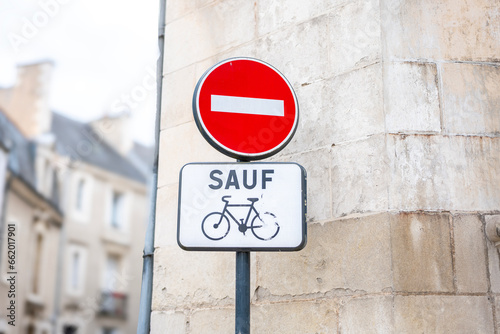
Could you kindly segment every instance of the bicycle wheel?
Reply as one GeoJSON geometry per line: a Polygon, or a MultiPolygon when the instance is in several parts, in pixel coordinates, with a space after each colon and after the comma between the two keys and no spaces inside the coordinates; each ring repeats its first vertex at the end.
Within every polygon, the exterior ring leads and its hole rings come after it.
{"type": "Polygon", "coordinates": [[[269,212],[264,212],[266,213],[260,215],[256,215],[253,219],[251,224],[251,228],[254,235],[259,239],[264,241],[273,239],[277,235],[279,231],[280,227],[274,214],[269,212]]]}
{"type": "Polygon", "coordinates": [[[202,232],[208,239],[213,240],[219,240],[223,238],[228,234],[230,227],[229,221],[226,216],[222,215],[222,213],[218,212],[214,212],[209,214],[203,219],[202,226],[202,232]]]}

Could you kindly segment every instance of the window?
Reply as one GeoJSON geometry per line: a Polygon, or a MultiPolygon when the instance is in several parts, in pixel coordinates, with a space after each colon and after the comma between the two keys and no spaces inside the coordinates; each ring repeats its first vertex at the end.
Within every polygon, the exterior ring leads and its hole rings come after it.
{"type": "Polygon", "coordinates": [[[93,189],[93,179],[90,175],[84,174],[77,172],[72,179],[71,184],[71,197],[69,205],[73,218],[80,223],[88,223],[90,220],[92,208],[92,197],[91,197],[93,189]]]}
{"type": "Polygon", "coordinates": [[[43,237],[41,234],[37,234],[34,258],[33,275],[32,287],[32,291],[35,295],[38,294],[40,286],[40,276],[41,262],[40,264],[42,257],[43,237]]]}
{"type": "Polygon", "coordinates": [[[74,334],[78,333],[78,328],[74,325],[64,325],[63,330],[63,334],[74,334]]]}
{"type": "Polygon", "coordinates": [[[113,228],[122,229],[124,226],[124,213],[123,215],[124,207],[124,195],[121,193],[115,191],[114,190],[112,194],[111,211],[111,218],[110,223],[113,228]]]}
{"type": "Polygon", "coordinates": [[[79,212],[83,211],[84,192],[85,190],[85,180],[81,179],[78,182],[77,186],[76,197],[76,201],[75,206],[76,210],[81,211],[79,212]]]}
{"type": "Polygon", "coordinates": [[[58,206],[60,205],[60,196],[61,196],[60,192],[60,188],[59,179],[56,170],[53,170],[52,181],[52,189],[51,198],[52,202],[58,206]]]}
{"type": "Polygon", "coordinates": [[[108,254],[106,261],[106,266],[104,274],[105,290],[113,292],[118,290],[118,280],[120,273],[120,264],[121,260],[120,256],[113,254],[108,254]]]}
{"type": "Polygon", "coordinates": [[[35,334],[36,330],[34,325],[30,324],[29,324],[26,331],[27,334],[35,334]]]}
{"type": "Polygon", "coordinates": [[[53,174],[53,170],[51,164],[49,160],[45,160],[43,170],[43,179],[40,181],[42,182],[40,191],[44,194],[49,198],[50,198],[52,191],[52,187],[53,183],[52,180],[53,174]]]}
{"type": "Polygon", "coordinates": [[[71,288],[76,291],[79,290],[80,282],[80,274],[81,268],[80,259],[80,255],[78,252],[74,252],[76,253],[72,253],[73,257],[71,265],[72,266],[71,271],[71,288]]]}
{"type": "Polygon", "coordinates": [[[105,268],[103,272],[103,290],[101,294],[100,306],[99,313],[108,317],[125,318],[127,317],[127,311],[128,295],[124,292],[128,285],[129,284],[127,278],[124,274],[123,265],[124,265],[122,256],[118,255],[119,254],[108,253],[105,264],[105,268]]]}
{"type": "Polygon", "coordinates": [[[76,295],[80,295],[84,292],[84,288],[86,265],[86,257],[87,255],[85,247],[76,244],[72,244],[68,246],[67,279],[67,291],[71,294],[76,295]]]}

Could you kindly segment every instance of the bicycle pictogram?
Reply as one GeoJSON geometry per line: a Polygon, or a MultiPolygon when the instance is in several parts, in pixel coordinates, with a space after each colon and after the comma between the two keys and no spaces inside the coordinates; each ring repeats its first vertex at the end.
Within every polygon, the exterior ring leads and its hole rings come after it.
{"type": "Polygon", "coordinates": [[[230,217],[238,226],[238,230],[244,235],[249,228],[255,237],[265,241],[273,239],[278,234],[280,227],[274,214],[270,212],[266,212],[262,214],[258,212],[254,204],[260,199],[256,198],[246,198],[251,204],[230,204],[229,201],[230,196],[224,196],[220,199],[225,203],[222,212],[213,212],[208,214],[202,221],[202,232],[209,240],[220,240],[227,236],[230,230],[230,217]],[[245,219],[240,219],[240,223],[231,212],[230,209],[234,207],[247,207],[249,208],[245,219]],[[254,214],[250,224],[248,224],[253,212],[254,214]]]}

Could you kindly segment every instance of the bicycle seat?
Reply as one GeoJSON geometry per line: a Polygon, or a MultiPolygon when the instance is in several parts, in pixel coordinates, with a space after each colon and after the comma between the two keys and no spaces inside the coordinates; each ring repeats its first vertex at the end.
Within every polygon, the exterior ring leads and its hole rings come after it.
{"type": "Polygon", "coordinates": [[[224,202],[229,202],[228,198],[232,198],[231,197],[229,194],[228,196],[224,196],[220,199],[224,202]]]}
{"type": "Polygon", "coordinates": [[[248,198],[246,199],[253,203],[259,200],[258,198],[248,198]]]}

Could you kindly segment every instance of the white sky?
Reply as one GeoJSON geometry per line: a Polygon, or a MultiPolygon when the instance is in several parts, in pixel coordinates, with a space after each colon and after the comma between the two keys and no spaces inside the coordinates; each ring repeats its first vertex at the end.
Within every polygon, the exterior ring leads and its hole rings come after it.
{"type": "Polygon", "coordinates": [[[151,145],[154,139],[154,121],[156,92],[155,81],[156,61],[158,54],[157,42],[159,1],[153,0],[0,0],[0,87],[13,86],[16,75],[16,65],[51,60],[54,64],[50,94],[50,106],[54,110],[81,121],[89,121],[100,117],[105,113],[112,114],[128,105],[133,117],[133,135],[136,140],[151,145]]]}

